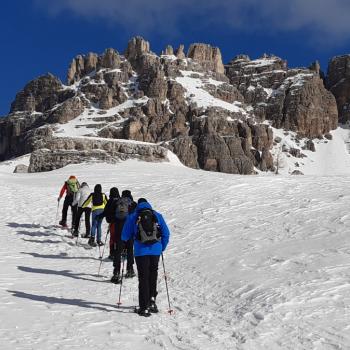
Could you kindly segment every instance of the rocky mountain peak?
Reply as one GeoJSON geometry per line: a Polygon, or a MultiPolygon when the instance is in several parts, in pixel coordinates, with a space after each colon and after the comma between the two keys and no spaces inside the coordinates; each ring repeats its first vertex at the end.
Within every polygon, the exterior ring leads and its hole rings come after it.
{"type": "Polygon", "coordinates": [[[222,60],[221,52],[219,48],[210,46],[209,44],[198,43],[194,43],[190,45],[188,50],[187,57],[199,62],[207,69],[223,74],[224,72],[224,66],[222,60]]]}
{"type": "MultiPolygon", "coordinates": [[[[64,165],[63,154],[69,155],[67,161],[77,162],[79,157],[96,159],[100,153],[104,159],[124,158],[119,154],[130,149],[122,145],[117,148],[108,142],[98,142],[93,138],[122,139],[161,144],[174,152],[185,165],[195,168],[232,173],[251,174],[257,169],[265,171],[274,169],[274,161],[271,152],[274,146],[274,137],[272,127],[294,133],[304,140],[303,145],[311,150],[312,138],[321,138],[331,130],[337,128],[338,118],[337,104],[332,93],[326,90],[317,62],[308,68],[288,69],[287,61],[277,56],[265,54],[257,60],[245,55],[238,55],[224,66],[219,48],[203,43],[191,43],[186,57],[183,44],[175,50],[169,44],[160,56],[150,51],[150,43],[141,37],[134,37],[129,42],[124,56],[111,47],[101,54],[91,53],[75,56],[68,69],[68,86],[63,85],[60,80],[52,75],[46,75],[29,82],[17,95],[11,107],[11,114],[0,122],[0,158],[4,159],[30,152],[35,152],[35,163],[39,169],[64,165]],[[48,151],[42,152],[43,147],[50,150],[51,145],[55,145],[50,156],[48,151]],[[66,137],[70,140],[62,142],[56,139],[66,137]],[[107,156],[106,152],[113,152],[113,157],[107,156]]],[[[350,115],[349,77],[350,55],[332,59],[326,82],[335,96],[343,117],[347,118],[347,107],[350,115]]],[[[150,148],[138,146],[137,154],[150,152],[150,148]]],[[[284,144],[284,151],[289,152],[290,147],[284,144]]]]}

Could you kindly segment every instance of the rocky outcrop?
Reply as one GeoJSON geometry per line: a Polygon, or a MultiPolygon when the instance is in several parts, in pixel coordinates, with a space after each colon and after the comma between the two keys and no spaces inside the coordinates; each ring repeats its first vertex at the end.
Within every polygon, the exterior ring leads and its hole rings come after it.
{"type": "Polygon", "coordinates": [[[350,55],[344,55],[342,56],[337,56],[331,59],[329,63],[327,76],[326,81],[326,85],[328,89],[332,92],[336,99],[339,115],[339,122],[344,123],[350,121],[350,55]]]}
{"type": "Polygon", "coordinates": [[[195,43],[190,45],[187,55],[187,57],[192,59],[201,63],[205,70],[210,70],[219,73],[223,74],[225,70],[224,71],[224,66],[222,62],[222,58],[220,49],[216,47],[211,47],[210,45],[199,43],[195,43]]]}
{"type": "Polygon", "coordinates": [[[44,112],[52,108],[57,104],[62,102],[72,94],[63,90],[62,84],[60,80],[51,74],[47,74],[31,81],[16,95],[15,99],[11,105],[10,113],[21,111],[36,112],[44,112]]]}
{"type": "Polygon", "coordinates": [[[28,173],[29,169],[29,167],[28,166],[23,164],[20,164],[16,166],[14,170],[14,173],[28,173]]]}
{"type": "Polygon", "coordinates": [[[36,145],[37,150],[32,153],[30,160],[29,172],[49,171],[63,167],[69,164],[77,164],[83,162],[100,162],[115,163],[121,160],[132,159],[141,159],[147,161],[168,161],[167,156],[167,149],[157,145],[122,141],[94,139],[52,138],[39,141],[36,145]]]}
{"type": "Polygon", "coordinates": [[[253,114],[262,121],[271,119],[274,127],[296,131],[300,136],[312,138],[322,135],[337,127],[337,111],[334,98],[325,88],[316,63],[313,69],[288,69],[286,61],[274,56],[265,55],[260,59],[251,61],[248,56],[239,56],[232,60],[226,67],[226,73],[230,79],[230,83],[236,87],[244,97],[245,102],[253,105],[253,114]]]}

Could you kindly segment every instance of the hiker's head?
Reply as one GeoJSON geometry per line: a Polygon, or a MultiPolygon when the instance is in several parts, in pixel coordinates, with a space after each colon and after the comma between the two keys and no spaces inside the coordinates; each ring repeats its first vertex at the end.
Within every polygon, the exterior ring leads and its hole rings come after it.
{"type": "Polygon", "coordinates": [[[94,193],[101,193],[102,192],[102,188],[101,184],[96,184],[94,188],[94,193]]]}
{"type": "Polygon", "coordinates": [[[120,196],[118,188],[114,187],[113,186],[110,190],[110,198],[119,198],[120,196]]]}

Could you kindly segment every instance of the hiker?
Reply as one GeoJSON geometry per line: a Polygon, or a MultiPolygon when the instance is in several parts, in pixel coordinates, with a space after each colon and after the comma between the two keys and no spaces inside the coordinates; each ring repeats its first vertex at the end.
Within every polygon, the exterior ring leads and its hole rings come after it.
{"type": "MultiPolygon", "coordinates": [[[[124,243],[123,251],[126,253],[127,263],[127,271],[125,277],[127,278],[131,278],[135,276],[135,273],[133,268],[134,260],[134,248],[133,250],[134,243],[133,238],[132,238],[127,241],[122,243],[124,243]]],[[[122,193],[122,198],[127,198],[128,202],[128,213],[129,215],[133,213],[135,211],[137,204],[134,200],[130,190],[123,190],[122,193]]]]}
{"type": "Polygon", "coordinates": [[[109,225],[110,239],[109,244],[110,250],[109,259],[113,260],[114,254],[115,229],[115,216],[116,204],[118,200],[120,197],[119,191],[117,187],[112,187],[110,190],[109,198],[103,212],[99,217],[101,218],[105,217],[107,222],[109,225]]]}
{"type": "Polygon", "coordinates": [[[87,183],[83,181],[80,188],[77,193],[73,202],[73,206],[76,205],[78,207],[76,216],[74,229],[73,234],[73,236],[78,237],[79,234],[80,220],[83,213],[85,214],[85,224],[86,232],[84,236],[82,237],[86,238],[90,238],[90,233],[91,227],[90,222],[91,208],[89,207],[82,208],[83,204],[87,199],[90,195],[91,191],[87,183]]]}
{"type": "Polygon", "coordinates": [[[69,206],[71,207],[72,217],[72,227],[73,229],[77,210],[77,206],[73,204],[75,197],[75,196],[79,189],[80,185],[77,179],[74,175],[73,175],[69,177],[69,178],[64,184],[61,189],[57,200],[58,200],[59,203],[64,194],[66,191],[66,195],[64,201],[62,212],[62,217],[59,223],[62,227],[67,227],[67,213],[69,206]]]}
{"type": "Polygon", "coordinates": [[[88,244],[93,247],[95,247],[97,242],[98,247],[103,245],[101,240],[101,236],[102,232],[101,233],[102,219],[99,215],[103,213],[106,203],[107,203],[107,199],[106,195],[102,192],[102,188],[100,184],[96,184],[94,188],[94,192],[90,194],[83,204],[81,208],[87,208],[92,201],[92,206],[91,210],[92,214],[92,219],[91,236],[89,239],[88,244]],[[95,240],[96,230],[97,232],[97,240],[95,244],[95,240]]]}
{"type": "Polygon", "coordinates": [[[129,215],[122,232],[122,240],[127,241],[134,238],[134,250],[136,263],[138,272],[139,290],[139,308],[137,311],[139,315],[147,317],[154,313],[159,312],[156,304],[158,265],[160,256],[167,246],[170,234],[169,230],[162,215],[152,209],[152,207],[145,198],[140,198],[134,213],[129,215]]]}
{"type": "MultiPolygon", "coordinates": [[[[113,249],[114,253],[113,260],[113,265],[114,269],[112,279],[111,277],[111,282],[117,284],[121,283],[121,279],[120,270],[121,266],[122,254],[127,246],[127,242],[123,242],[121,238],[121,234],[127,217],[129,214],[130,207],[132,202],[130,198],[126,196],[123,190],[124,196],[117,200],[116,205],[115,213],[114,232],[114,236],[113,249]]],[[[135,276],[135,273],[133,267],[134,262],[133,251],[129,249],[127,260],[127,272],[125,276],[127,278],[131,278],[135,276]]],[[[124,253],[123,256],[124,259],[124,253]]]]}

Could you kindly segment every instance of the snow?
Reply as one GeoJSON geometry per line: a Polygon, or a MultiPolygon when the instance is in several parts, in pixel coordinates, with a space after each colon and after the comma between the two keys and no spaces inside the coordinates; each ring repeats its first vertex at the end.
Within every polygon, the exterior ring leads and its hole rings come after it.
{"type": "Polygon", "coordinates": [[[330,176],[238,176],[195,170],[166,163],[150,163],[127,161],[114,165],[73,165],[53,172],[33,174],[10,174],[15,164],[0,163],[0,189],[5,206],[0,219],[0,311],[3,321],[0,328],[0,349],[5,350],[83,349],[88,350],[116,349],[153,350],[161,349],[206,350],[317,349],[350,349],[350,238],[349,233],[350,175],[330,176]],[[56,197],[63,182],[71,173],[90,184],[101,183],[105,192],[116,184],[120,190],[131,189],[136,198],[145,197],[163,214],[171,230],[171,239],[165,257],[173,315],[167,315],[167,301],[162,266],[159,271],[159,314],[144,319],[128,311],[137,303],[137,281],[128,279],[122,286],[122,308],[115,307],[120,287],[109,283],[113,268],[109,260],[102,261],[101,277],[97,276],[99,262],[98,248],[89,249],[82,238],[76,245],[64,230],[56,228],[56,197]]]}
{"type": "Polygon", "coordinates": [[[250,68],[263,67],[270,66],[276,63],[278,60],[277,58],[273,59],[261,58],[262,59],[258,59],[250,61],[249,64],[245,65],[244,68],[250,68]]]}
{"type": "MultiPolygon", "coordinates": [[[[146,104],[148,100],[147,96],[139,99],[129,99],[123,103],[115,107],[111,108],[107,110],[103,110],[93,107],[84,110],[82,114],[67,123],[63,124],[57,124],[55,132],[55,136],[64,136],[77,137],[81,136],[92,135],[96,136],[99,130],[98,126],[100,125],[109,124],[105,120],[105,118],[110,117],[116,117],[116,121],[123,122],[123,118],[118,114],[126,109],[145,104],[146,104]],[[102,110],[104,114],[99,114],[102,110]]],[[[115,122],[111,123],[114,124],[115,122]]]]}
{"type": "MultiPolygon", "coordinates": [[[[204,74],[190,71],[181,71],[183,77],[177,77],[176,81],[182,85],[187,91],[186,96],[191,102],[196,103],[199,108],[220,107],[229,111],[246,115],[246,111],[242,108],[241,108],[239,103],[235,102],[233,103],[229,103],[214,97],[208,92],[204,90],[205,81],[204,83],[202,79],[203,75],[204,74]],[[192,74],[200,77],[196,78],[191,77],[192,74]]],[[[216,85],[221,85],[222,81],[218,84],[212,79],[210,79],[210,83],[216,85]]]]}
{"type": "Polygon", "coordinates": [[[274,138],[279,137],[283,140],[275,146],[272,153],[277,157],[278,151],[284,144],[288,148],[299,148],[306,157],[304,158],[287,157],[285,153],[280,154],[283,163],[284,165],[280,172],[284,174],[290,173],[294,170],[300,170],[303,174],[308,175],[333,176],[336,175],[350,175],[350,156],[349,152],[350,138],[350,128],[343,126],[341,126],[329,133],[332,135],[332,140],[323,139],[323,140],[314,139],[313,141],[315,145],[316,152],[301,149],[307,139],[301,140],[299,144],[295,142],[296,133],[290,131],[286,136],[282,129],[271,128],[273,129],[274,138]],[[295,162],[298,162],[299,167],[295,167],[295,162]]]}

